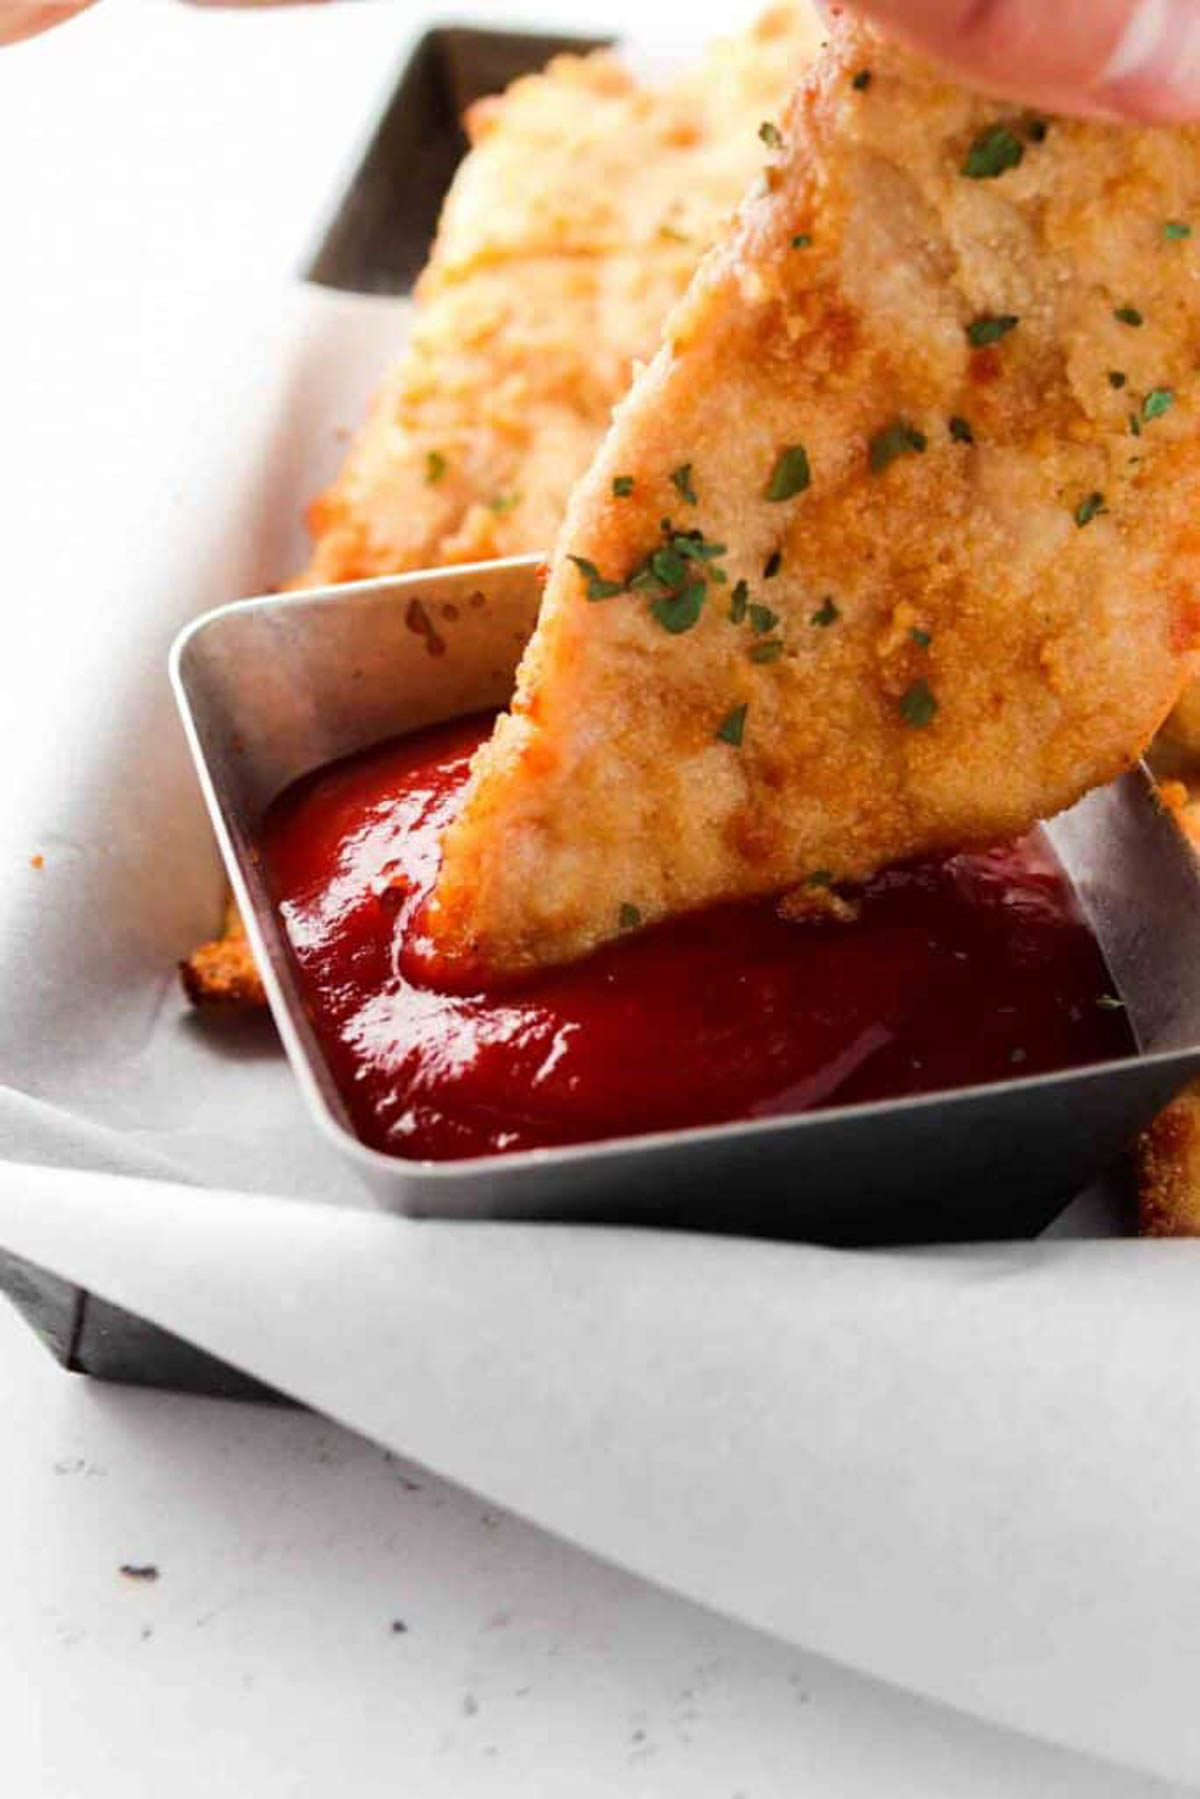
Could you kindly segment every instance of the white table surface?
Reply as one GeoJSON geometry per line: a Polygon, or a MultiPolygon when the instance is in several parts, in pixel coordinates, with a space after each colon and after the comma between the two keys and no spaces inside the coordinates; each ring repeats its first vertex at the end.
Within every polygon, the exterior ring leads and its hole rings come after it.
{"type": "Polygon", "coordinates": [[[983,1727],[747,1631],[609,1568],[309,1414],[102,1386],[61,1372],[3,1301],[0,1308],[0,1688],[5,1792],[17,1798],[311,1799],[340,1790],[359,1798],[472,1799],[476,1794],[676,1799],[1147,1799],[1173,1790],[983,1727]],[[156,1581],[123,1578],[121,1564],[157,1567],[156,1581]]]}
{"type": "MultiPolygon", "coordinates": [[[[16,1799],[105,1799],[110,1795],[261,1799],[332,1792],[466,1799],[475,1793],[709,1799],[1045,1796],[1126,1799],[1172,1790],[975,1724],[762,1638],[610,1569],[309,1415],[102,1387],[63,1374],[0,1300],[0,1790],[16,1799]],[[123,1578],[121,1563],[156,1566],[155,1581],[123,1578]]],[[[8,531],[8,591],[76,576],[89,523],[121,501],[103,487],[104,421],[138,417],[129,366],[105,359],[103,317],[135,316],[146,362],[188,370],[156,300],[172,280],[187,283],[195,303],[229,304],[241,283],[287,277],[313,238],[314,221],[361,138],[366,110],[425,11],[395,0],[275,17],[193,16],[163,0],[106,0],[93,15],[46,39],[0,54],[0,228],[7,278],[0,295],[0,481],[18,496],[31,442],[46,445],[79,529],[32,545],[8,531]]],[[[671,9],[620,2],[593,12],[668,45],[745,11],[701,0],[681,28],[671,9]]],[[[569,0],[540,0],[522,15],[585,23],[569,0]]],[[[475,0],[462,13],[512,19],[513,7],[475,0]]]]}

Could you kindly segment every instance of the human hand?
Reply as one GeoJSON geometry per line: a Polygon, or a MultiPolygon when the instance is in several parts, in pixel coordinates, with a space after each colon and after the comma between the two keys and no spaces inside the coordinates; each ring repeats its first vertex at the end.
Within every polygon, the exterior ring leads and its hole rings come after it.
{"type": "MultiPolygon", "coordinates": [[[[93,0],[0,0],[0,47],[28,38],[62,23],[78,14],[91,4],[93,0]]],[[[193,4],[223,4],[249,6],[277,4],[280,0],[192,0],[193,4]]]]}
{"type": "Polygon", "coordinates": [[[903,37],[970,84],[1046,110],[1152,122],[1200,119],[1200,0],[849,0],[851,9],[903,37]]]}

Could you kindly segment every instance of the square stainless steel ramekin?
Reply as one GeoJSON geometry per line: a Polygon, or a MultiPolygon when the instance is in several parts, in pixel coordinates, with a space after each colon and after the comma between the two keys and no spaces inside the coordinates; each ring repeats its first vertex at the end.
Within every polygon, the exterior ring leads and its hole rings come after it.
{"type": "Polygon", "coordinates": [[[536,556],[235,603],[200,618],[175,642],[171,676],[207,803],[278,1026],[315,1125],[343,1151],[382,1204],[414,1215],[639,1222],[779,1234],[838,1244],[971,1240],[1035,1234],[1119,1152],[1200,1065],[1200,871],[1142,769],[1091,795],[1047,829],[1088,912],[1131,1020],[1141,1053],[1117,1062],[929,1096],[488,1158],[436,1163],[388,1156],[365,1146],[353,1133],[305,1014],[292,962],[255,851],[256,833],[268,804],[299,775],[385,738],[504,701],[537,605],[536,556]]]}

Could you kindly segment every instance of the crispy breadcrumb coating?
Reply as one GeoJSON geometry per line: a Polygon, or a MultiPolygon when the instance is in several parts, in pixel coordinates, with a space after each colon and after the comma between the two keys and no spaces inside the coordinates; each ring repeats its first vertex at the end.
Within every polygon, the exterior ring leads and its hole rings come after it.
{"type": "Polygon", "coordinates": [[[510,970],[580,955],[618,931],[623,906],[647,922],[724,898],[791,887],[816,875],[854,881],[897,857],[1005,839],[1118,774],[1142,752],[1194,669],[1200,640],[1200,301],[1193,248],[1166,224],[1200,218],[1200,133],[1036,118],[956,87],[908,52],[847,21],[773,128],[764,178],[668,323],[667,342],[622,407],[601,453],[575,492],[512,708],[479,754],[464,809],[450,830],[428,921],[436,962],[510,970]]]}
{"type": "MultiPolygon", "coordinates": [[[[292,586],[307,587],[548,548],[559,532],[571,487],[590,462],[637,363],[654,355],[668,311],[684,291],[705,249],[734,209],[760,163],[759,122],[779,107],[820,41],[821,28],[808,2],[771,7],[747,33],[712,47],[695,67],[659,87],[643,84],[610,52],[564,57],[472,108],[467,122],[473,145],[448,194],[430,262],[419,284],[410,341],[385,381],[337,479],[309,508],[313,555],[292,586]]],[[[201,947],[184,966],[187,990],[197,1004],[263,1004],[262,989],[243,933],[201,947]]]]}

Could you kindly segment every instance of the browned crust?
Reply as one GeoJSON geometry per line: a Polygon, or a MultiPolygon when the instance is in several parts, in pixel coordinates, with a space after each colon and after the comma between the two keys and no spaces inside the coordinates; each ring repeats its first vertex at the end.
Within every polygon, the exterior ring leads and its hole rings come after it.
{"type": "Polygon", "coordinates": [[[198,1008],[212,1011],[239,1012],[254,1010],[266,1005],[266,996],[236,904],[231,899],[227,906],[224,934],[219,938],[203,944],[179,964],[180,977],[187,997],[198,1008]]]}
{"type": "Polygon", "coordinates": [[[1134,1152],[1139,1192],[1139,1230],[1144,1237],[1200,1237],[1200,1084],[1189,1087],[1158,1116],[1139,1140],[1134,1152]]]}

